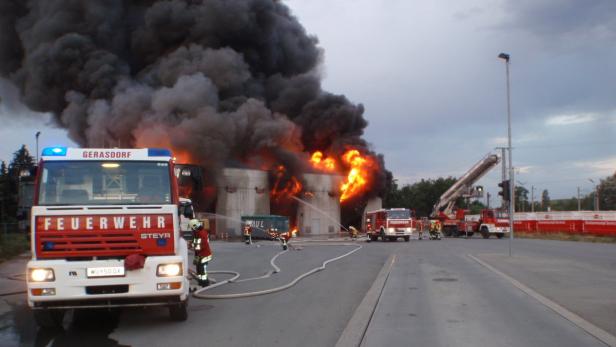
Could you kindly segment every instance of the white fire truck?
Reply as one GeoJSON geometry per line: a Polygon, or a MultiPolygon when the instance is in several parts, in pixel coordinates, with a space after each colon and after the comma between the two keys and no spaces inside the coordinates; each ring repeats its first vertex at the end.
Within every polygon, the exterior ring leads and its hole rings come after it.
{"type": "Polygon", "coordinates": [[[365,226],[367,235],[371,241],[376,241],[380,236],[382,241],[388,240],[395,241],[401,236],[407,243],[410,239],[410,237],[415,230],[415,219],[414,212],[408,209],[402,208],[393,208],[391,209],[383,209],[366,212],[365,219],[365,226]]]}
{"type": "Polygon", "coordinates": [[[189,289],[187,275],[187,243],[181,236],[178,209],[180,202],[171,151],[164,149],[84,149],[57,147],[44,149],[37,174],[31,220],[32,259],[27,264],[28,303],[38,324],[44,327],[60,326],[66,309],[164,305],[169,307],[171,319],[186,320],[189,289]]]}

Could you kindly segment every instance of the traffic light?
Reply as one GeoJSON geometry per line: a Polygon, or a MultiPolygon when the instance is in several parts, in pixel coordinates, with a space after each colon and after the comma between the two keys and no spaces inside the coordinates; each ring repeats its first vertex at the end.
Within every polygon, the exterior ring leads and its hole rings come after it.
{"type": "Polygon", "coordinates": [[[510,185],[509,187],[510,182],[509,180],[505,180],[498,184],[498,185],[501,189],[501,190],[498,194],[502,197],[503,201],[510,201],[510,185]]]}

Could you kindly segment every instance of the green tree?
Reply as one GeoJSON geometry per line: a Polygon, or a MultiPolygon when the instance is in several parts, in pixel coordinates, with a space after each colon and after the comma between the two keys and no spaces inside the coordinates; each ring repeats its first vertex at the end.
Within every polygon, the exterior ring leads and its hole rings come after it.
{"type": "Polygon", "coordinates": [[[522,186],[515,186],[515,203],[516,211],[528,211],[530,205],[529,202],[528,195],[529,191],[525,188],[522,186]]]}
{"type": "Polygon", "coordinates": [[[616,171],[613,175],[601,180],[598,186],[599,198],[599,206],[601,210],[616,210],[616,171]]]}
{"type": "MultiPolygon", "coordinates": [[[[424,179],[411,185],[405,185],[400,189],[394,180],[384,200],[383,204],[385,208],[389,208],[402,207],[411,209],[416,211],[417,215],[421,217],[425,216],[429,216],[432,211],[433,206],[444,192],[452,186],[456,182],[456,178],[450,177],[445,178],[441,177],[436,179],[424,179]]],[[[462,206],[462,199],[457,200],[457,206],[462,206]]]]}
{"type": "Polygon", "coordinates": [[[478,200],[475,200],[471,202],[469,208],[469,214],[480,214],[482,210],[486,208],[486,207],[482,202],[478,200]]]}
{"type": "Polygon", "coordinates": [[[0,166],[0,199],[2,205],[0,209],[0,217],[2,222],[15,222],[17,213],[19,181],[22,175],[30,175],[32,170],[35,166],[34,159],[30,154],[26,146],[22,145],[18,150],[13,153],[13,157],[8,167],[4,161],[0,166]]]}
{"type": "Polygon", "coordinates": [[[21,175],[27,172],[28,174],[35,165],[34,162],[34,158],[30,154],[26,146],[22,145],[20,149],[14,152],[13,157],[8,169],[8,173],[13,179],[17,179],[21,175]]]}
{"type": "Polygon", "coordinates": [[[549,193],[547,189],[544,189],[541,196],[541,208],[543,211],[547,211],[548,207],[552,206],[551,205],[551,201],[549,195],[549,193]]]}
{"type": "Polygon", "coordinates": [[[5,222],[7,218],[7,210],[8,206],[12,201],[12,197],[10,191],[10,185],[8,173],[8,168],[6,162],[2,161],[0,165],[0,223],[5,222]]]}

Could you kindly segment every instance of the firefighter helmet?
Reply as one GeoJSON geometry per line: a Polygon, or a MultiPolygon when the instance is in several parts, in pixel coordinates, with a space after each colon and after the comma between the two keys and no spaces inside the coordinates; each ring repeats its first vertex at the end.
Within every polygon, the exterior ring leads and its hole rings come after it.
{"type": "Polygon", "coordinates": [[[196,219],[191,219],[188,224],[188,226],[192,231],[196,231],[202,228],[203,227],[203,223],[200,220],[196,219]]]}

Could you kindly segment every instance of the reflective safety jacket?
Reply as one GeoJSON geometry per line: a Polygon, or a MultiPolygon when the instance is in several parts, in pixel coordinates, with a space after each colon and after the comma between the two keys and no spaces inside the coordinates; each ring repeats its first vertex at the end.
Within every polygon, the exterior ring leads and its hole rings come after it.
{"type": "Polygon", "coordinates": [[[193,233],[194,239],[193,237],[192,245],[195,253],[195,257],[199,257],[208,259],[208,262],[212,257],[212,252],[209,243],[209,235],[208,231],[203,228],[193,233]]]}

